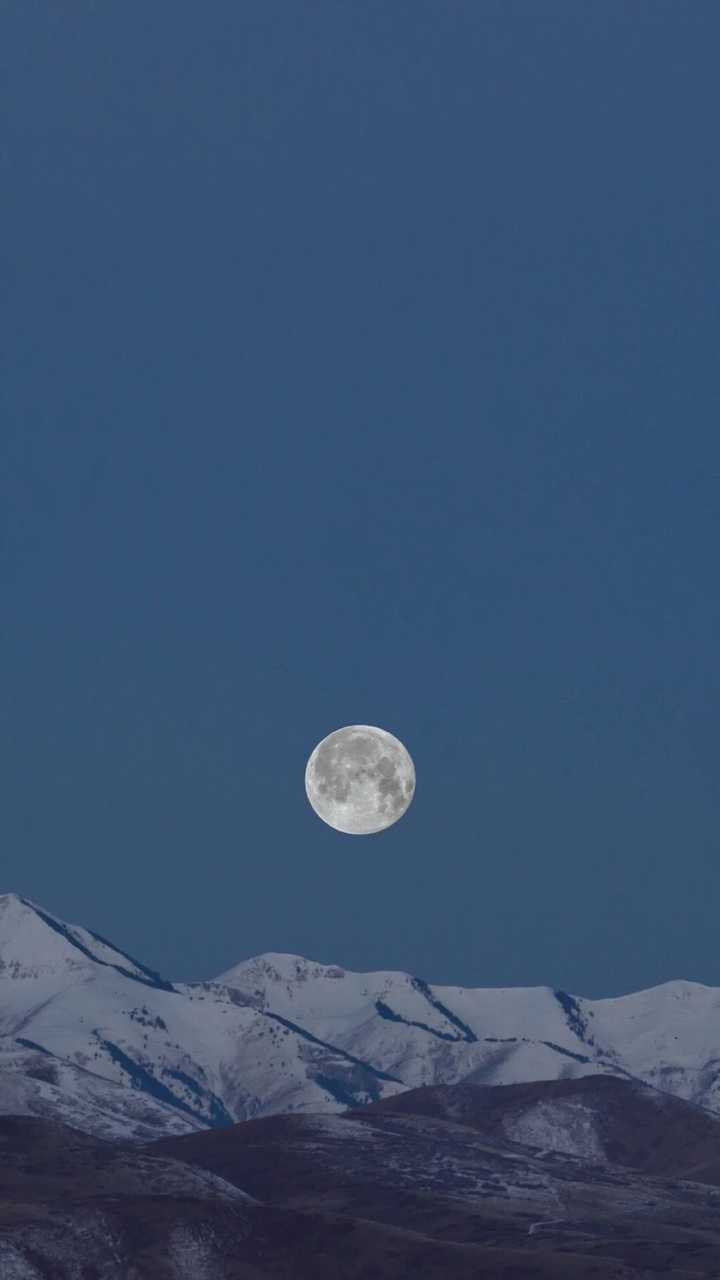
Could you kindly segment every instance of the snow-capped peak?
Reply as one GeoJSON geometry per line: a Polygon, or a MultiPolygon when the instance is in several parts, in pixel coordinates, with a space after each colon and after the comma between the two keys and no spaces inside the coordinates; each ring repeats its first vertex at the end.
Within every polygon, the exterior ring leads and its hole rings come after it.
{"type": "Polygon", "coordinates": [[[259,981],[264,984],[275,984],[305,982],[309,980],[340,979],[345,977],[345,971],[338,966],[310,960],[304,957],[290,953],[267,952],[238,963],[213,980],[217,984],[235,988],[239,990],[249,990],[254,982],[259,981]]]}
{"type": "Polygon", "coordinates": [[[0,972],[15,978],[32,978],[56,976],[62,973],[98,965],[112,968],[125,977],[132,978],[148,986],[171,991],[173,985],[95,933],[80,926],[68,924],[45,910],[28,898],[12,893],[0,895],[0,972]]]}

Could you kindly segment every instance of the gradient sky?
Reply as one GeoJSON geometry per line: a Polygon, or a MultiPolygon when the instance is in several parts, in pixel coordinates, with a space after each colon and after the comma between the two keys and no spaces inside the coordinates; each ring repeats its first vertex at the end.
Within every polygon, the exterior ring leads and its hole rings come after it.
{"type": "Polygon", "coordinates": [[[719,7],[716,0],[355,0],[7,1],[1,7],[4,330],[1,502],[2,888],[26,894],[66,919],[91,926],[174,979],[202,979],[262,950],[290,951],[353,968],[404,968],[435,982],[490,986],[552,984],[586,996],[612,995],[680,977],[720,985],[719,369],[720,177],[717,159],[719,7]],[[302,786],[306,757],[321,736],[353,722],[379,724],[404,740],[418,769],[416,800],[396,827],[368,838],[336,834],[311,812],[302,786]]]}

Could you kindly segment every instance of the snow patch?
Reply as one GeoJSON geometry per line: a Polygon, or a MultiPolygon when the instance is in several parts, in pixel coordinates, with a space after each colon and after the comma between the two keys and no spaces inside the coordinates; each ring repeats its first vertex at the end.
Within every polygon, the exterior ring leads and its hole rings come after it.
{"type": "Polygon", "coordinates": [[[25,1259],[23,1255],[15,1247],[8,1243],[0,1240],[0,1275],[3,1280],[42,1280],[41,1273],[25,1259]]]}
{"type": "Polygon", "coordinates": [[[597,1132],[596,1120],[592,1110],[576,1099],[563,1099],[550,1102],[540,1101],[526,1111],[505,1119],[503,1126],[505,1134],[510,1140],[548,1150],[555,1150],[605,1164],[606,1157],[597,1132]]]}

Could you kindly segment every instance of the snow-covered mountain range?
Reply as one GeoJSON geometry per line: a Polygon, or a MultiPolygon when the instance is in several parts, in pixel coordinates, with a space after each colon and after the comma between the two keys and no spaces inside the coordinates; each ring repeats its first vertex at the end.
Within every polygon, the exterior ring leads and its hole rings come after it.
{"type": "Polygon", "coordinates": [[[547,987],[487,989],[436,986],[401,972],[353,973],[291,955],[268,954],[243,961],[211,982],[172,984],[88,929],[67,924],[24,897],[0,895],[0,1112],[54,1116],[90,1133],[147,1140],[281,1112],[333,1112],[390,1097],[416,1086],[468,1083],[496,1085],[604,1074],[630,1077],[720,1112],[720,990],[683,980],[621,997],[593,1001],[547,987]]]}

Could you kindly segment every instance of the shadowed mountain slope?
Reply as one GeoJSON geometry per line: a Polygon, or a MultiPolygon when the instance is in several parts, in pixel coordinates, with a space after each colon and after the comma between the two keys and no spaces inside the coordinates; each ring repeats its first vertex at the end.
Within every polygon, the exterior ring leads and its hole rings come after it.
{"type": "Polygon", "coordinates": [[[715,1113],[633,1080],[609,1076],[591,1076],[578,1079],[489,1087],[468,1084],[423,1087],[370,1105],[361,1114],[425,1116],[461,1124],[500,1141],[509,1140],[543,1149],[563,1152],[587,1159],[603,1161],[653,1175],[687,1178],[720,1185],[720,1117],[715,1113]]]}
{"type": "MultiPolygon", "coordinates": [[[[439,1098],[426,1088],[402,1095],[396,1108],[387,1103],[340,1115],[276,1116],[250,1121],[226,1130],[162,1139],[145,1149],[197,1164],[273,1206],[351,1216],[425,1234],[436,1240],[476,1246],[497,1260],[520,1253],[527,1268],[550,1258],[558,1276],[571,1257],[578,1277],[589,1275],[600,1262],[637,1269],[640,1275],[687,1274],[717,1277],[720,1272],[720,1190],[681,1178],[675,1171],[670,1151],[665,1156],[667,1176],[650,1176],[598,1157],[551,1150],[512,1140],[503,1132],[504,1108],[497,1098],[509,1090],[480,1090],[462,1085],[448,1087],[439,1098]],[[486,1107],[476,1095],[492,1094],[486,1107]]],[[[557,1097],[542,1095],[547,1085],[539,1085],[523,1106],[555,1105],[557,1097]]],[[[606,1099],[600,1098],[590,1108],[601,1131],[606,1099]]],[[[679,1150],[679,1162],[686,1165],[699,1150],[691,1144],[679,1150]]],[[[504,1104],[511,1119],[517,1116],[517,1098],[504,1104]]],[[[615,1098],[610,1104],[607,1126],[613,1133],[615,1098]]],[[[644,1113],[634,1125],[639,1133],[645,1126],[644,1113]]],[[[707,1157],[713,1148],[707,1141],[701,1152],[707,1157]]],[[[626,1095],[624,1107],[633,1107],[632,1094],[626,1095]]],[[[649,1131],[649,1149],[658,1130],[649,1131]]],[[[653,1105],[641,1098],[641,1109],[653,1105]]]]}
{"type": "Polygon", "coordinates": [[[639,1280],[643,1272],[607,1261],[498,1249],[434,1238],[421,1228],[409,1230],[358,1216],[261,1204],[201,1168],[131,1147],[101,1141],[47,1120],[23,1117],[0,1117],[0,1274],[3,1280],[186,1280],[402,1280],[410,1275],[425,1280],[563,1280],[577,1280],[582,1275],[594,1280],[639,1280]]]}

